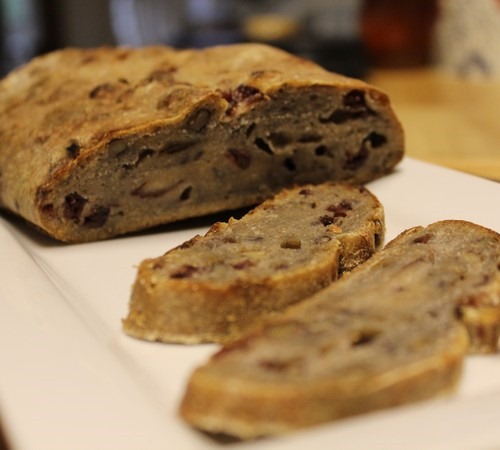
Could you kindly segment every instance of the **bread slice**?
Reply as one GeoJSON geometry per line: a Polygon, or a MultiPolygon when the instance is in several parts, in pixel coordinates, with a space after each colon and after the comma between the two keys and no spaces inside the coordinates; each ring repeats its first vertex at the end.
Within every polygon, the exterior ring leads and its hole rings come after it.
{"type": "MultiPolygon", "coordinates": [[[[456,318],[457,305],[476,304],[480,311],[484,303],[498,312],[500,305],[500,236],[493,231],[463,221],[444,221],[404,232],[374,256],[338,281],[309,299],[289,309],[281,317],[268,322],[259,330],[225,347],[192,374],[180,408],[181,417],[199,429],[246,438],[277,434],[357,414],[425,399],[452,391],[459,379],[463,358],[470,345],[465,328],[456,318]]],[[[496,342],[488,342],[490,352],[497,349],[500,323],[496,321],[496,342]]]]}
{"type": "Polygon", "coordinates": [[[404,145],[402,129],[385,94],[363,82],[327,72],[313,63],[268,46],[255,44],[240,44],[197,50],[177,50],[165,47],[127,48],[65,49],[42,56],[8,75],[0,84],[0,206],[19,214],[58,240],[70,242],[98,240],[178,220],[256,204],[292,185],[337,180],[361,184],[389,172],[402,157],[404,145]]]}
{"type": "Polygon", "coordinates": [[[158,258],[146,260],[140,265],[130,301],[130,311],[124,322],[124,332],[141,339],[183,343],[220,342],[233,339],[258,320],[301,300],[331,283],[340,273],[351,269],[371,256],[382,243],[384,236],[384,217],[382,205],[366,188],[336,183],[325,183],[320,185],[306,185],[286,190],[257,207],[239,220],[232,219],[227,223],[215,223],[204,237],[198,236],[158,258]]]}

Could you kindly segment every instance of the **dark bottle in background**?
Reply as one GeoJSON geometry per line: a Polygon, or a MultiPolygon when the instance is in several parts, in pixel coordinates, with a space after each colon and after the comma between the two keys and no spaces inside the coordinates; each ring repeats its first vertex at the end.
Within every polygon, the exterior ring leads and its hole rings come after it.
{"type": "Polygon", "coordinates": [[[360,15],[362,42],[372,65],[383,67],[404,67],[424,65],[430,62],[432,50],[433,31],[439,8],[438,0],[364,0],[360,15]]]}

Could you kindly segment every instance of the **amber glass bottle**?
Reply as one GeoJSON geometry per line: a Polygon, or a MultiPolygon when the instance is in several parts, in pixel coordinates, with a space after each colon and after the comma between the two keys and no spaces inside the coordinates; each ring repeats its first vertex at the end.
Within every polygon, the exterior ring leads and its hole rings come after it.
{"type": "Polygon", "coordinates": [[[428,63],[430,57],[434,25],[438,12],[438,0],[364,0],[361,12],[361,32],[362,40],[371,63],[377,66],[396,67],[416,66],[428,63]]]}

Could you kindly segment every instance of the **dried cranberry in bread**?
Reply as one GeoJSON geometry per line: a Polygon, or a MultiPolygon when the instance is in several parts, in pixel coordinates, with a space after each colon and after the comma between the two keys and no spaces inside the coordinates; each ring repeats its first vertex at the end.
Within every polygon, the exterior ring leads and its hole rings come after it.
{"type": "Polygon", "coordinates": [[[177,50],[165,47],[129,48],[67,49],[42,56],[8,75],[0,84],[0,206],[12,210],[57,239],[70,242],[97,240],[177,220],[255,204],[294,184],[317,183],[330,180],[363,183],[389,172],[403,156],[403,132],[386,95],[366,83],[327,72],[313,63],[264,45],[241,44],[197,50],[177,50]]]}
{"type": "Polygon", "coordinates": [[[220,342],[233,339],[258,320],[301,300],[331,283],[341,272],[351,269],[371,256],[382,243],[384,235],[384,217],[382,205],[366,188],[343,184],[325,183],[320,185],[307,185],[284,191],[256,208],[239,220],[232,219],[227,223],[215,223],[204,237],[198,236],[158,258],[147,260],[140,265],[130,301],[130,311],[124,323],[125,332],[138,338],[168,342],[195,343],[210,341],[220,342]]]}
{"type": "MultiPolygon", "coordinates": [[[[463,357],[470,347],[465,328],[456,317],[457,306],[465,304],[480,311],[486,306],[497,313],[496,325],[488,324],[495,337],[479,344],[494,352],[498,346],[500,298],[500,234],[467,222],[445,221],[433,224],[426,228],[415,228],[403,233],[370,259],[321,292],[286,311],[282,316],[266,323],[261,329],[225,347],[193,373],[179,411],[185,420],[204,430],[247,438],[281,433],[365,412],[425,399],[451,391],[459,379],[463,357]]],[[[473,331],[474,341],[483,338],[480,328],[473,331]]]]}

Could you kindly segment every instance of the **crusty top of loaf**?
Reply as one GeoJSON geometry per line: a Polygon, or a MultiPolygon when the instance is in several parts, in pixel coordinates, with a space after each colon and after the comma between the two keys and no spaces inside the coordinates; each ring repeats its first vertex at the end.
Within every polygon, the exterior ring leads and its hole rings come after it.
{"type": "Polygon", "coordinates": [[[281,86],[330,85],[372,89],[374,97],[386,103],[387,96],[362,82],[331,73],[313,63],[268,46],[257,44],[238,44],[198,50],[177,50],[166,47],[150,47],[138,49],[106,47],[91,49],[68,48],[36,58],[26,65],[15,70],[0,82],[0,204],[31,218],[35,214],[33,204],[38,188],[53,179],[57,179],[100,149],[104,143],[127,134],[153,132],[157,127],[184,119],[194,106],[208,98],[228,109],[233,108],[232,114],[239,114],[234,104],[245,92],[240,86],[257,88],[264,97],[281,86]],[[24,171],[16,170],[21,165],[24,171]]]}

